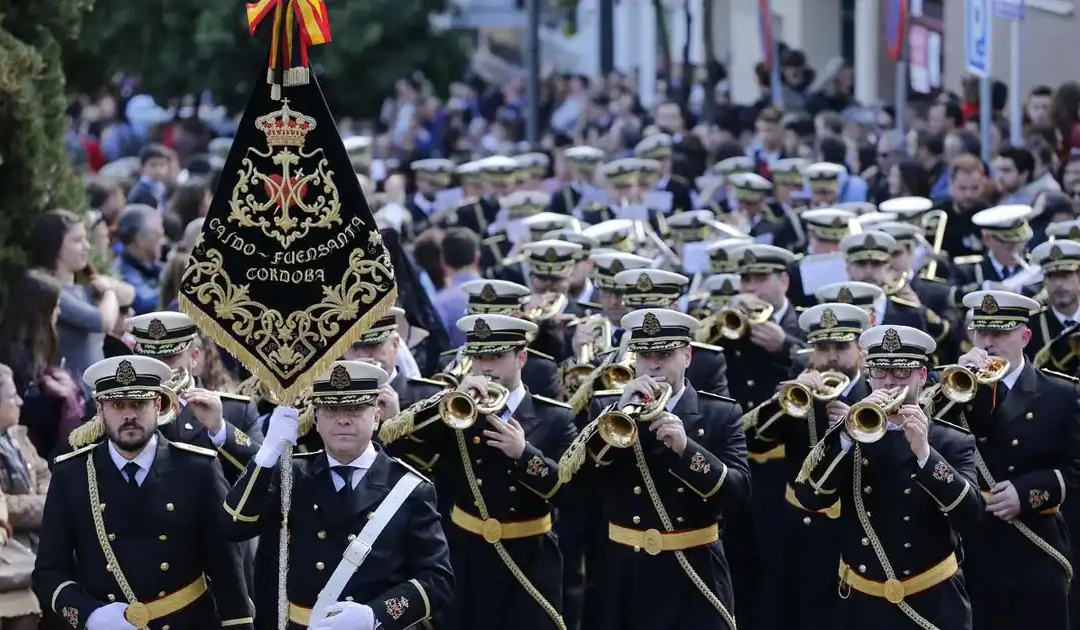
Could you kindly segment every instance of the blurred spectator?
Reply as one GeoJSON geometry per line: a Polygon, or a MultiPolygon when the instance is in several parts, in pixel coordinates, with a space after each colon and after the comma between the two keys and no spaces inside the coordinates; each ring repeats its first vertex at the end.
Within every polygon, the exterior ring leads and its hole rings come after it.
{"type": "Polygon", "coordinates": [[[479,267],[479,240],[476,234],[468,228],[451,228],[445,231],[441,244],[443,275],[447,279],[446,286],[439,291],[432,301],[433,305],[449,335],[451,348],[463,344],[465,339],[464,333],[456,328],[456,321],[467,314],[467,296],[460,288],[461,284],[480,278],[479,267]]]}
{"type": "Polygon", "coordinates": [[[139,151],[140,169],[140,175],[137,182],[128,195],[128,204],[142,204],[162,210],[165,208],[168,185],[172,181],[171,177],[173,154],[168,148],[158,144],[152,144],[144,147],[139,151]]]}
{"type": "Polygon", "coordinates": [[[134,287],[136,293],[133,305],[136,314],[142,314],[156,310],[159,299],[159,282],[162,269],[160,258],[165,236],[161,214],[149,205],[129,205],[121,215],[118,223],[117,236],[123,249],[115,264],[115,271],[119,277],[134,287]]]}
{"type": "Polygon", "coordinates": [[[208,211],[212,197],[212,193],[206,180],[200,177],[192,177],[176,188],[167,202],[167,208],[163,216],[163,222],[166,238],[171,242],[177,242],[182,239],[185,228],[193,221],[198,218],[205,217],[208,211]]]}

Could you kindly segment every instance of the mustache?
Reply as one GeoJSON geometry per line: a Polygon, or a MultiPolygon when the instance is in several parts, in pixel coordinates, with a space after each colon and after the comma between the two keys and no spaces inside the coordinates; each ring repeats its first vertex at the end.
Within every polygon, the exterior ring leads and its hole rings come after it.
{"type": "Polygon", "coordinates": [[[135,429],[139,428],[138,422],[135,420],[126,420],[119,426],[119,430],[130,429],[135,429]]]}

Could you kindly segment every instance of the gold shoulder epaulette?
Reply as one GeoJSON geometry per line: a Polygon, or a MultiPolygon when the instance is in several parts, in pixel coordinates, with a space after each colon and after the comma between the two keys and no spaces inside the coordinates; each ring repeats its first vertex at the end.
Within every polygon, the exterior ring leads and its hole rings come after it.
{"type": "Polygon", "coordinates": [[[724,348],[714,345],[696,341],[693,341],[689,344],[694,348],[709,350],[722,353],[724,348]]]}
{"type": "Polygon", "coordinates": [[[594,302],[588,301],[578,301],[577,303],[584,308],[594,310],[598,310],[596,311],[602,310],[602,305],[594,302]]]}
{"type": "Polygon", "coordinates": [[[447,387],[447,384],[441,381],[426,378],[422,377],[409,377],[407,382],[414,382],[437,386],[441,388],[447,387]]]}
{"type": "Polygon", "coordinates": [[[613,389],[611,390],[604,390],[593,392],[594,397],[607,396],[621,396],[623,390],[613,389]]]}
{"type": "Polygon", "coordinates": [[[55,464],[57,464],[83,454],[87,453],[97,446],[97,442],[89,444],[73,451],[58,456],[53,460],[55,464]]]}
{"type": "Polygon", "coordinates": [[[970,434],[970,430],[963,427],[944,420],[938,418],[934,418],[935,423],[943,425],[947,427],[958,431],[964,433],[970,434]]]}
{"type": "Polygon", "coordinates": [[[959,256],[953,259],[953,263],[959,265],[978,264],[982,262],[984,258],[984,256],[980,254],[973,255],[959,256]]]}
{"type": "Polygon", "coordinates": [[[428,477],[411,465],[405,462],[401,459],[394,457],[390,457],[391,460],[402,466],[412,473],[416,475],[429,484],[433,483],[428,477]]]}
{"type": "Polygon", "coordinates": [[[793,262],[798,262],[802,260],[806,256],[805,253],[796,253],[793,258],[793,262]]]}
{"type": "Polygon", "coordinates": [[[444,356],[455,355],[459,352],[460,348],[451,348],[451,349],[441,352],[439,356],[444,356]]]}
{"type": "Polygon", "coordinates": [[[572,409],[572,406],[564,402],[553,399],[543,396],[533,394],[532,396],[534,400],[537,400],[544,403],[569,409],[572,409]]]}
{"type": "Polygon", "coordinates": [[[1041,371],[1045,373],[1071,382],[1072,383],[1080,383],[1080,378],[1072,376],[1059,372],[1051,370],[1042,369],[1041,371]]]}
{"type": "Polygon", "coordinates": [[[553,356],[536,350],[530,347],[526,348],[527,353],[541,358],[548,359],[554,361],[554,357],[553,356]]]}
{"type": "Polygon", "coordinates": [[[99,416],[95,415],[92,419],[75,428],[69,435],[68,440],[69,446],[73,449],[80,449],[90,444],[95,443],[102,439],[105,435],[105,429],[104,422],[99,416]]]}
{"type": "Polygon", "coordinates": [[[171,441],[168,443],[172,446],[182,450],[197,454],[216,458],[218,455],[217,451],[183,442],[175,442],[171,441]]]}
{"type": "Polygon", "coordinates": [[[295,458],[309,458],[323,453],[324,452],[321,448],[320,450],[299,452],[294,450],[292,457],[295,458]]]}
{"type": "Polygon", "coordinates": [[[732,398],[725,396],[706,391],[700,391],[696,392],[700,395],[730,403],[738,404],[736,400],[732,398]]]}
{"type": "Polygon", "coordinates": [[[252,401],[252,397],[247,395],[240,394],[228,392],[217,392],[220,398],[235,400],[244,402],[248,402],[252,401]]]}
{"type": "Polygon", "coordinates": [[[894,296],[889,296],[890,301],[894,302],[901,305],[913,308],[919,308],[921,304],[894,296]]]}
{"type": "Polygon", "coordinates": [[[920,273],[919,278],[925,281],[936,283],[944,284],[947,282],[946,279],[936,275],[933,277],[929,277],[925,269],[920,273]]]}

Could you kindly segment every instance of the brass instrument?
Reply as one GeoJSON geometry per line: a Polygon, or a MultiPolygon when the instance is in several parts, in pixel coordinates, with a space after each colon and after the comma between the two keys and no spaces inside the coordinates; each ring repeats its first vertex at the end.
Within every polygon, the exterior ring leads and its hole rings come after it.
{"type": "Polygon", "coordinates": [[[885,435],[887,428],[887,418],[903,405],[910,390],[907,386],[886,390],[892,398],[883,406],[863,401],[857,403],[850,408],[844,419],[844,429],[854,441],[864,443],[870,443],[878,441],[885,435]]]}
{"type": "Polygon", "coordinates": [[[997,382],[1007,374],[1010,368],[1010,363],[1006,360],[999,357],[991,357],[989,363],[985,368],[975,371],[967,367],[959,365],[950,365],[942,369],[940,378],[942,394],[948,399],[957,403],[967,403],[975,397],[979,385],[991,385],[997,382]]]}
{"type": "Polygon", "coordinates": [[[682,262],[678,255],[651,226],[648,221],[642,220],[634,220],[635,239],[639,245],[643,246],[650,243],[658,252],[658,258],[677,268],[681,268],[682,262]]]}
{"type": "Polygon", "coordinates": [[[718,329],[719,336],[725,339],[734,340],[744,337],[752,325],[758,325],[769,321],[775,309],[770,304],[763,304],[748,310],[738,307],[723,308],[717,315],[713,327],[718,329]]]}
{"type": "Polygon", "coordinates": [[[636,362],[634,353],[627,351],[619,361],[613,361],[606,364],[601,367],[600,377],[603,388],[607,390],[621,389],[631,380],[635,377],[635,364],[636,362]]]}
{"type": "Polygon", "coordinates": [[[938,263],[938,257],[941,253],[944,242],[945,234],[948,218],[948,212],[941,209],[928,211],[920,220],[923,233],[934,224],[934,236],[933,243],[931,247],[931,259],[928,264],[926,277],[930,279],[935,279],[938,263]]]}
{"type": "Polygon", "coordinates": [[[179,416],[182,408],[178,397],[194,384],[194,378],[185,367],[172,370],[169,378],[162,385],[162,393],[161,408],[157,422],[159,426],[173,421],[179,416]]]}
{"type": "Polygon", "coordinates": [[[494,381],[488,381],[483,397],[474,396],[470,393],[451,391],[441,398],[438,408],[440,417],[445,424],[456,430],[463,430],[472,426],[479,415],[490,415],[497,414],[505,407],[509,394],[509,389],[494,381]]]}
{"type": "Polygon", "coordinates": [[[890,296],[894,296],[899,294],[911,280],[912,274],[910,271],[903,271],[894,281],[886,283],[886,284],[883,288],[886,295],[890,296]]]}
{"type": "Polygon", "coordinates": [[[541,301],[539,305],[530,308],[524,313],[525,317],[531,320],[536,321],[548,320],[561,313],[567,304],[567,300],[566,296],[560,293],[549,292],[541,295],[541,301]]]}
{"type": "Polygon", "coordinates": [[[591,318],[598,322],[593,331],[593,339],[587,343],[583,344],[578,353],[576,363],[567,369],[564,375],[564,385],[567,392],[571,393],[575,391],[592,376],[597,367],[592,365],[597,353],[607,351],[610,346],[612,332],[610,320],[601,315],[591,315],[580,323],[584,323],[591,318]]]}
{"type": "Polygon", "coordinates": [[[452,387],[456,387],[460,382],[462,376],[469,373],[472,365],[472,361],[471,357],[464,357],[459,354],[453,362],[442,372],[437,373],[432,376],[432,380],[440,381],[452,387]]]}
{"type": "Polygon", "coordinates": [[[795,381],[784,383],[778,392],[777,397],[782,410],[785,414],[795,418],[804,418],[808,416],[812,408],[813,400],[825,402],[830,402],[839,398],[850,383],[850,377],[836,371],[826,371],[821,374],[826,386],[825,389],[811,389],[800,383],[795,381]]]}
{"type": "Polygon", "coordinates": [[[631,446],[637,441],[638,433],[637,422],[652,422],[663,413],[672,394],[672,387],[666,383],[662,383],[655,399],[651,401],[633,402],[617,410],[612,410],[597,417],[597,430],[602,439],[610,446],[616,448],[627,448],[631,446]]]}

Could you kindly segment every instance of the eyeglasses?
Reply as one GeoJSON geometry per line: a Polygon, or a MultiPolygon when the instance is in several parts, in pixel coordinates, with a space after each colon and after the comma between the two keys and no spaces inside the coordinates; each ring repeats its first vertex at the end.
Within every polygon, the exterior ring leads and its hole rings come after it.
{"type": "Polygon", "coordinates": [[[878,379],[883,379],[890,375],[891,375],[898,380],[904,380],[910,378],[914,368],[893,368],[873,367],[868,369],[868,372],[871,378],[878,379]]]}

